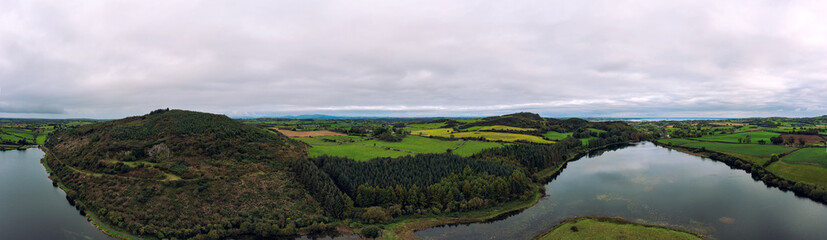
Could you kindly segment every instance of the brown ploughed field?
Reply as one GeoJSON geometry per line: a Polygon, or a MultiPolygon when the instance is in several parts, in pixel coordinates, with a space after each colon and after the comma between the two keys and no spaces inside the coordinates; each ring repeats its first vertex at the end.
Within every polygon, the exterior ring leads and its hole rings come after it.
{"type": "Polygon", "coordinates": [[[824,140],[821,136],[815,135],[811,135],[791,134],[783,134],[779,136],[782,137],[785,141],[790,138],[794,138],[793,139],[796,144],[798,143],[798,139],[804,139],[806,145],[807,144],[817,144],[823,142],[824,140]]]}

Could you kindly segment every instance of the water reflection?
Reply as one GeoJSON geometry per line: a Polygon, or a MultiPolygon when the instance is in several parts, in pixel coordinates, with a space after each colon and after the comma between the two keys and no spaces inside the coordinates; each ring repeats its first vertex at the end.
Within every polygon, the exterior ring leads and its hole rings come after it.
{"type": "Polygon", "coordinates": [[[725,164],[655,146],[649,142],[591,153],[583,159],[572,162],[551,182],[546,185],[547,197],[531,208],[499,220],[481,223],[445,226],[419,231],[414,233],[423,239],[528,239],[539,234],[563,220],[577,216],[615,216],[642,223],[671,227],[700,233],[714,239],[820,239],[827,234],[827,229],[821,226],[827,219],[827,206],[806,199],[795,197],[792,193],[766,187],[763,183],[754,181],[745,171],[729,169],[725,164]]]}
{"type": "Polygon", "coordinates": [[[62,190],[53,186],[44,167],[38,162],[45,154],[38,149],[30,149],[25,151],[0,151],[0,239],[112,239],[96,228],[72,206],[68,203],[62,190]]]}

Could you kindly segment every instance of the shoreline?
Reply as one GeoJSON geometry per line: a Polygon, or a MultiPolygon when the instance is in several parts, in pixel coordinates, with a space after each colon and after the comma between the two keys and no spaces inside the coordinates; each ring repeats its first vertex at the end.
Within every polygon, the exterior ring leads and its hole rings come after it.
{"type": "Polygon", "coordinates": [[[805,191],[805,188],[819,188],[820,186],[796,181],[780,177],[769,171],[763,166],[751,162],[738,157],[726,154],[698,148],[693,148],[676,145],[668,145],[654,141],[650,141],[657,146],[678,151],[684,153],[721,162],[733,169],[738,169],[750,174],[754,180],[763,182],[765,186],[777,188],[783,191],[792,191],[796,196],[808,199],[821,204],[827,205],[827,196],[819,196],[811,191],[805,191]]]}
{"type": "Polygon", "coordinates": [[[109,224],[105,224],[102,220],[92,213],[85,204],[81,201],[70,197],[67,192],[74,191],[65,186],[59,178],[53,174],[53,170],[48,166],[47,159],[51,153],[45,146],[39,146],[39,149],[43,151],[44,153],[41,163],[49,175],[49,179],[53,181],[53,185],[63,190],[66,196],[68,202],[87,217],[87,221],[91,222],[97,229],[109,236],[117,239],[132,240],[141,240],[143,238],[119,231],[109,224]]]}

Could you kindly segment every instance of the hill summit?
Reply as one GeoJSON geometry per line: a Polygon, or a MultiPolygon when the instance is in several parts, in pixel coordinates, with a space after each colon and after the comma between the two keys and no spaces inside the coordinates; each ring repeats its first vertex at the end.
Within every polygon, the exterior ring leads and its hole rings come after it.
{"type": "Polygon", "coordinates": [[[323,210],[297,179],[293,169],[297,162],[306,161],[304,147],[280,134],[245,125],[226,116],[188,111],[163,109],[154,111],[150,114],[56,131],[46,143],[48,155],[45,161],[54,172],[51,178],[65,184],[68,199],[80,202],[88,212],[95,214],[106,223],[135,234],[183,238],[212,234],[219,236],[253,234],[263,235],[272,234],[288,235],[323,218],[323,210]]]}

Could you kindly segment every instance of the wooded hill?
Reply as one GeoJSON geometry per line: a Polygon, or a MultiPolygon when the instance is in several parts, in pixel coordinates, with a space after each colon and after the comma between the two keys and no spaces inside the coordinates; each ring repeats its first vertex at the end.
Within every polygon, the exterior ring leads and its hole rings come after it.
{"type": "Polygon", "coordinates": [[[159,110],[146,115],[56,131],[45,143],[51,153],[46,160],[55,177],[68,187],[67,197],[81,201],[86,208],[107,223],[133,234],[150,236],[186,238],[198,235],[218,237],[256,233],[263,236],[276,234],[291,235],[318,222],[326,222],[322,209],[290,170],[296,161],[306,161],[303,147],[284,136],[242,124],[225,116],[177,110],[159,110]]]}

